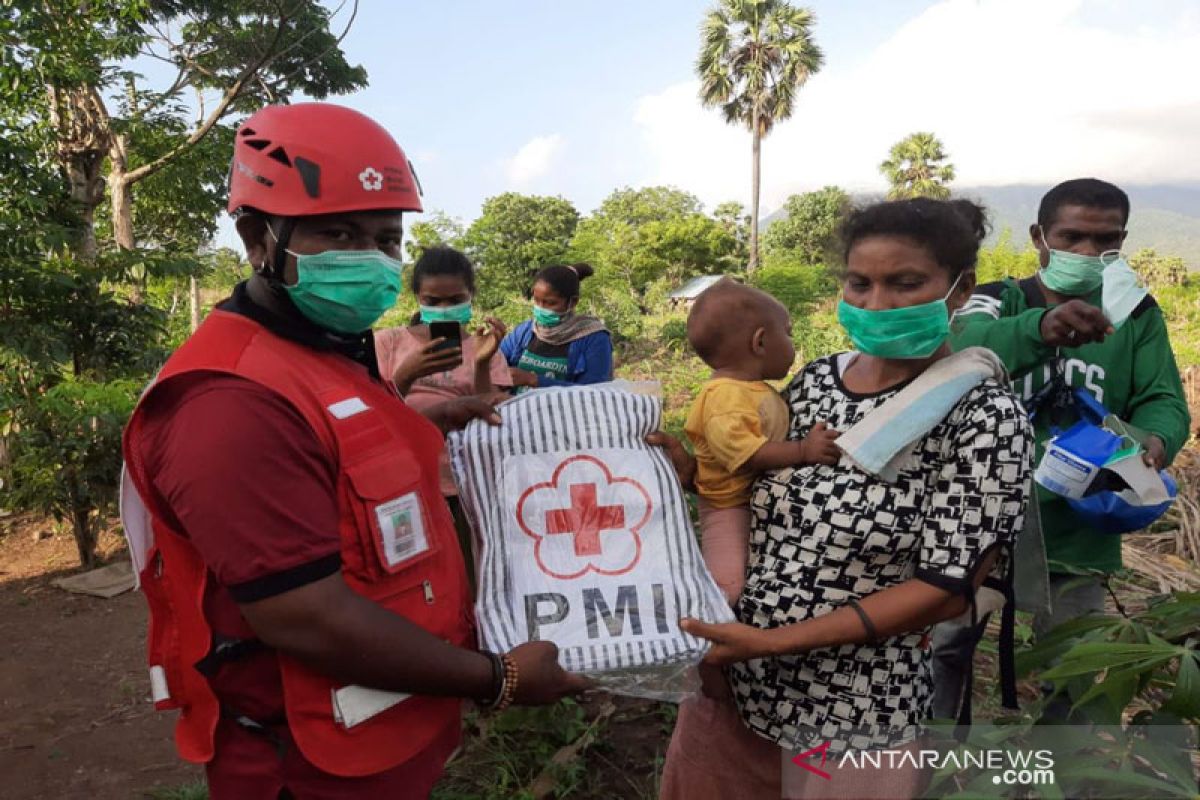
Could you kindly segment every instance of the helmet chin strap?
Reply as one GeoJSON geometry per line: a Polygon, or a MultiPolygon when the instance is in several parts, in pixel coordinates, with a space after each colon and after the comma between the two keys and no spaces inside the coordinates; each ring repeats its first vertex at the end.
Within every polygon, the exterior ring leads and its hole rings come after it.
{"type": "Polygon", "coordinates": [[[269,269],[264,261],[263,268],[263,275],[267,280],[273,291],[279,291],[284,284],[286,263],[288,245],[295,226],[295,219],[290,217],[283,217],[280,226],[279,234],[276,234],[269,219],[266,223],[268,231],[276,243],[273,259],[269,269]]]}

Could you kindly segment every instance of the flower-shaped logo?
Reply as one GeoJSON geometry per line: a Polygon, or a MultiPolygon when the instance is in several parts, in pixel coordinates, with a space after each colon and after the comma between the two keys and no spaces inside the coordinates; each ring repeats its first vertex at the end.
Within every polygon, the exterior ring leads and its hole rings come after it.
{"type": "Polygon", "coordinates": [[[368,166],[358,176],[364,191],[381,191],[383,184],[383,174],[372,167],[368,166]]]}
{"type": "Polygon", "coordinates": [[[642,549],[640,532],[650,517],[653,506],[649,495],[641,484],[630,478],[615,476],[604,462],[592,456],[582,455],[569,458],[558,465],[549,481],[535,484],[524,491],[517,502],[516,517],[521,530],[534,540],[534,556],[539,568],[546,574],[559,579],[576,579],[590,572],[612,576],[628,572],[638,563],[642,549]]]}

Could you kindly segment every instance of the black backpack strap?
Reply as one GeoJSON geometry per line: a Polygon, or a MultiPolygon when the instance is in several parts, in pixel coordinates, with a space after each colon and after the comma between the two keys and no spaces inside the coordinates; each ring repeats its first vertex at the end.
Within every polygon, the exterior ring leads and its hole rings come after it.
{"type": "Polygon", "coordinates": [[[1015,614],[1016,610],[1014,585],[1015,563],[1009,569],[1003,580],[987,579],[984,585],[1001,592],[1004,596],[1005,603],[1001,613],[1001,624],[998,643],[1001,693],[1003,707],[1010,710],[1018,710],[1015,663],[1015,614]]]}
{"type": "Polygon", "coordinates": [[[974,588],[968,581],[963,588],[963,593],[970,606],[970,637],[969,654],[963,684],[963,692],[960,700],[958,716],[954,733],[954,739],[961,743],[965,741],[969,733],[973,716],[974,660],[975,650],[982,635],[984,626],[979,624],[978,613],[974,588]]]}
{"type": "Polygon", "coordinates": [[[1030,276],[1015,282],[1022,292],[1028,308],[1045,308],[1047,304],[1046,298],[1042,291],[1041,287],[1035,276],[1030,276]]]}

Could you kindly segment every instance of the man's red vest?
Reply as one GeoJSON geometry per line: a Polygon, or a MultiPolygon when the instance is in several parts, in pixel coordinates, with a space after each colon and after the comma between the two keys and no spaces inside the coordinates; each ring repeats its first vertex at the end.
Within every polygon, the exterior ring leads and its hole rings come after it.
{"type": "MultiPolygon", "coordinates": [[[[234,375],[262,385],[288,401],[308,423],[337,471],[342,573],[352,590],[455,645],[470,646],[472,623],[465,572],[450,513],[438,488],[438,459],[444,443],[438,430],[350,360],[338,354],[317,351],[278,337],[253,320],[217,310],[168,361],[135,410],[123,436],[126,469],[149,516],[153,537],[139,580],[150,607],[149,658],[157,708],[181,710],[175,736],[180,755],[191,762],[207,762],[214,756],[214,732],[222,710],[205,677],[195,667],[210,651],[213,636],[202,609],[209,571],[154,489],[141,460],[145,408],[168,386],[187,375],[193,380],[201,373],[234,375]]],[[[414,756],[449,725],[460,725],[460,702],[453,698],[413,696],[351,726],[335,716],[333,694],[343,686],[279,653],[286,715],[291,733],[304,756],[323,771],[342,776],[362,776],[387,770],[414,756]]],[[[373,700],[396,698],[364,691],[373,700]]]]}

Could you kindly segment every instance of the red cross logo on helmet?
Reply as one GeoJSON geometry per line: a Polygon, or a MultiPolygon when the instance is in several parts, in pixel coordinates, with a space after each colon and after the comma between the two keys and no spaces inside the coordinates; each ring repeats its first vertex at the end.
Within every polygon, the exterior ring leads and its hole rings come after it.
{"type": "Polygon", "coordinates": [[[383,185],[383,174],[368,165],[358,176],[364,191],[378,191],[382,189],[383,185]]]}

